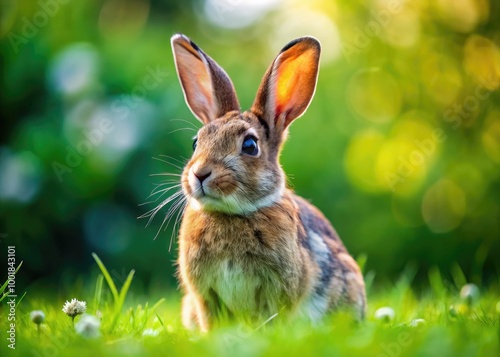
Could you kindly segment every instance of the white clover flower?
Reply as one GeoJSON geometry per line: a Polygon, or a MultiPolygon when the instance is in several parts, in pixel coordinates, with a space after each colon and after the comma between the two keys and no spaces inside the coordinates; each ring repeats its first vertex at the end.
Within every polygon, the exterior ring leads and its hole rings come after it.
{"type": "Polygon", "coordinates": [[[72,318],[74,319],[76,316],[85,313],[86,309],[86,302],[84,301],[80,301],[75,298],[70,301],[66,301],[63,307],[62,311],[72,318]]]}
{"type": "Polygon", "coordinates": [[[420,318],[412,320],[409,324],[409,326],[412,327],[416,328],[417,327],[421,327],[427,324],[426,320],[420,318]]]}
{"type": "Polygon", "coordinates": [[[30,314],[30,318],[32,321],[34,323],[38,325],[45,321],[45,315],[43,311],[39,310],[32,310],[30,314]]]}
{"type": "Polygon", "coordinates": [[[380,320],[384,322],[389,322],[393,320],[395,316],[395,314],[394,310],[390,307],[382,307],[376,310],[374,315],[377,320],[380,320]]]}
{"type": "Polygon", "coordinates": [[[480,295],[479,288],[474,284],[471,283],[469,284],[464,285],[460,291],[460,295],[461,297],[465,302],[468,306],[472,306],[477,300],[479,300],[480,295]]]}
{"type": "Polygon", "coordinates": [[[154,337],[158,336],[159,332],[159,330],[157,330],[150,328],[148,328],[144,330],[142,334],[143,337],[154,337]]]}
{"type": "Polygon", "coordinates": [[[85,314],[79,320],[75,325],[75,329],[76,333],[85,338],[90,339],[94,339],[100,337],[101,333],[100,332],[101,321],[96,317],[91,315],[85,314]]]}

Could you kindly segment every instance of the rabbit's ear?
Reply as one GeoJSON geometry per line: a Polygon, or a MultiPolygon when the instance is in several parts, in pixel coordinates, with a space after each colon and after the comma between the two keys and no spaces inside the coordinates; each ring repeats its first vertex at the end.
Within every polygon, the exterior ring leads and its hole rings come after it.
{"type": "Polygon", "coordinates": [[[311,37],[303,37],[294,40],[284,47],[268,69],[259,88],[252,110],[257,116],[263,118],[271,127],[283,130],[295,119],[301,116],[307,108],[314,94],[319,67],[320,45],[316,39],[311,37]]]}
{"type": "Polygon", "coordinates": [[[212,59],[187,37],[181,34],[176,34],[171,39],[171,43],[176,67],[178,75],[184,94],[186,102],[193,113],[199,120],[206,124],[230,111],[236,110],[240,109],[233,85],[225,71],[212,59]]]}

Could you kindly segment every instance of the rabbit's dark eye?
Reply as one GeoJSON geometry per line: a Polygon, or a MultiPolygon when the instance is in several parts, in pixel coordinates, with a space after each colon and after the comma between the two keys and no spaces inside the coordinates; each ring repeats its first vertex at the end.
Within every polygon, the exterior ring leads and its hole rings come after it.
{"type": "Polygon", "coordinates": [[[244,140],[242,146],[242,152],[249,155],[254,156],[258,155],[258,149],[257,140],[258,139],[253,136],[249,135],[244,138],[244,140]]]}
{"type": "Polygon", "coordinates": [[[194,137],[193,142],[192,146],[194,152],[195,151],[197,146],[197,140],[199,139],[195,138],[194,137]]]}

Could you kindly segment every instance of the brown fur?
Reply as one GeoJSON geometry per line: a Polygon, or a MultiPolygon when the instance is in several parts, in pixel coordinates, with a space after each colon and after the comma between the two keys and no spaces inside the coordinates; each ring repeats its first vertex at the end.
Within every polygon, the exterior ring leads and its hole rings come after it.
{"type": "Polygon", "coordinates": [[[343,306],[352,307],[360,319],[364,316],[366,299],[362,274],[328,220],[312,205],[285,188],[285,176],[278,162],[279,152],[285,139],[287,126],[305,111],[314,93],[319,59],[319,43],[311,38],[298,39],[285,46],[266,73],[251,111],[241,113],[234,105],[236,96],[231,94],[229,100],[225,99],[228,93],[234,93],[231,82],[215,62],[183,35],[175,35],[172,40],[179,76],[188,103],[195,114],[205,124],[198,133],[196,150],[183,171],[182,186],[188,202],[184,213],[179,236],[179,276],[185,295],[183,301],[183,323],[188,327],[198,326],[206,332],[223,316],[239,320],[262,322],[278,313],[285,316],[305,315],[316,322],[328,312],[343,306]],[[253,138],[258,148],[256,155],[243,152],[242,145],[247,138],[253,138]],[[196,75],[186,71],[192,67],[196,68],[196,75]],[[205,82],[210,77],[213,84],[205,82]]]}

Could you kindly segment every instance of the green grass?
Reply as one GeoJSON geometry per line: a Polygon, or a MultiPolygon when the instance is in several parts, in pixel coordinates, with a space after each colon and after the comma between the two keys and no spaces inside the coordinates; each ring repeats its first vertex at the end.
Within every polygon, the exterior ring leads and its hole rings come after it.
{"type": "MultiPolygon", "coordinates": [[[[465,281],[460,269],[454,269],[453,282],[443,281],[438,271],[434,269],[429,275],[429,288],[417,292],[410,287],[415,272],[408,269],[394,285],[387,287],[377,287],[371,283],[373,277],[368,276],[368,315],[365,322],[355,323],[349,315],[340,313],[329,316],[324,322],[316,326],[301,320],[286,323],[278,317],[261,327],[237,326],[228,324],[217,328],[205,335],[184,330],[180,322],[180,295],[176,292],[163,292],[150,301],[145,297],[127,297],[127,292],[134,291],[133,270],[119,291],[104,265],[98,257],[94,256],[102,274],[79,296],[71,296],[87,302],[87,314],[102,315],[101,337],[89,340],[78,335],[72,325],[71,319],[61,311],[64,301],[53,300],[48,296],[34,296],[28,293],[16,311],[16,353],[25,356],[253,356],[390,356],[499,356],[500,322],[498,284],[493,284],[489,289],[481,288],[481,297],[470,306],[461,301],[457,284],[465,281]],[[391,306],[396,313],[394,320],[385,323],[374,318],[374,312],[381,306],[391,306]],[[46,317],[39,334],[36,326],[30,319],[29,312],[35,309],[45,311],[46,317]],[[426,322],[416,327],[411,327],[411,320],[423,318],[426,322]],[[448,309],[453,305],[455,310],[452,315],[448,309]]],[[[4,310],[0,324],[4,335],[9,328],[4,313],[8,311],[4,301],[4,310]]],[[[6,357],[5,351],[12,352],[7,346],[7,340],[2,338],[1,355],[6,357]]],[[[80,316],[75,319],[77,324],[80,316]]]]}

